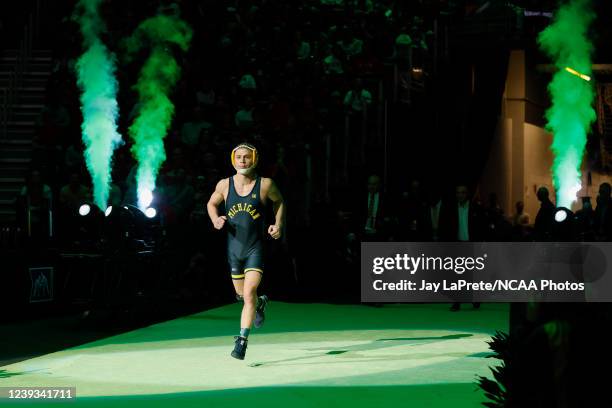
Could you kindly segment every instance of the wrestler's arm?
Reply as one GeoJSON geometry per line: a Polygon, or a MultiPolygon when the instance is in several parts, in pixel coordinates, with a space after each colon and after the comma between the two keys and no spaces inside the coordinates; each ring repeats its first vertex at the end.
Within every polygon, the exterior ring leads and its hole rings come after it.
{"type": "Polygon", "coordinates": [[[224,216],[219,216],[218,207],[224,202],[224,198],[225,184],[228,182],[224,179],[218,182],[207,204],[207,211],[212,223],[216,229],[221,229],[225,223],[227,218],[224,216]]]}
{"type": "Polygon", "coordinates": [[[285,221],[286,207],[282,195],[280,191],[272,179],[266,179],[267,192],[267,196],[273,204],[273,210],[275,218],[275,224],[269,227],[268,231],[272,237],[276,239],[280,238],[285,221]]]}

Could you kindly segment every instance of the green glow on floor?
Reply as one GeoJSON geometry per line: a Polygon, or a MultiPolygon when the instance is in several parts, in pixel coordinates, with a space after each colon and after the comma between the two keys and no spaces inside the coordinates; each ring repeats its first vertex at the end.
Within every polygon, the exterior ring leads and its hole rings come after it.
{"type": "Polygon", "coordinates": [[[475,385],[476,375],[489,375],[488,366],[497,362],[486,358],[489,350],[486,342],[496,329],[507,330],[507,305],[489,304],[476,311],[469,306],[457,313],[448,312],[448,305],[386,305],[380,308],[361,306],[306,304],[290,304],[273,302],[264,328],[252,331],[246,360],[238,361],[229,356],[237,329],[239,305],[231,305],[162,323],[81,346],[1,367],[0,386],[74,386],[77,390],[77,401],[69,404],[103,406],[127,403],[131,406],[165,406],[178,404],[182,406],[235,406],[248,396],[272,406],[369,406],[413,401],[418,407],[457,406],[477,406],[484,398],[475,385]]]}

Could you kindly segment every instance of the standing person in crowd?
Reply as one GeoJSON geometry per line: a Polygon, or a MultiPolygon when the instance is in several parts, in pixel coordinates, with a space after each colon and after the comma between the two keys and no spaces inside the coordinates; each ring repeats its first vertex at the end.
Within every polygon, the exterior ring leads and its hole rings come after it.
{"type": "Polygon", "coordinates": [[[604,181],[599,188],[599,193],[597,197],[597,204],[594,216],[594,227],[597,241],[609,241],[612,237],[612,204],[611,191],[612,189],[610,184],[604,181]]]}
{"type": "MultiPolygon", "coordinates": [[[[467,184],[462,183],[458,183],[455,190],[456,200],[454,205],[450,205],[443,211],[441,225],[442,226],[441,235],[444,241],[453,242],[476,242],[483,239],[484,229],[484,215],[480,206],[475,202],[471,201],[467,184]]],[[[451,307],[451,311],[458,311],[460,308],[460,302],[454,302],[451,307]]],[[[474,308],[480,308],[480,302],[473,302],[474,308]]],[[[466,280],[470,277],[466,275],[466,280]]]]}
{"type": "Polygon", "coordinates": [[[541,204],[534,223],[534,230],[536,241],[545,241],[551,239],[551,236],[554,219],[555,206],[549,198],[549,192],[547,188],[542,186],[537,191],[536,195],[541,204]]]}

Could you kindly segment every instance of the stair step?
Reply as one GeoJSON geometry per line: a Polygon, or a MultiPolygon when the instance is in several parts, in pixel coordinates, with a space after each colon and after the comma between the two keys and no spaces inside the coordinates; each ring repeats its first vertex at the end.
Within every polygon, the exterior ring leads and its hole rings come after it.
{"type": "Polygon", "coordinates": [[[8,122],[7,120],[7,125],[10,126],[22,127],[23,126],[34,126],[36,125],[35,121],[31,120],[32,121],[17,121],[9,120],[8,122]]]}
{"type": "Polygon", "coordinates": [[[44,108],[25,108],[13,106],[12,112],[13,116],[21,117],[29,119],[36,119],[36,117],[40,115],[43,109],[44,108]]]}
{"type": "MultiPolygon", "coordinates": [[[[32,49],[31,54],[35,56],[42,56],[51,57],[53,53],[53,51],[49,49],[32,49]]],[[[3,55],[9,56],[13,56],[18,54],[21,50],[17,49],[10,48],[3,51],[3,55]]]]}
{"type": "MultiPolygon", "coordinates": [[[[27,78],[46,78],[51,75],[51,71],[49,70],[43,70],[37,71],[30,69],[28,71],[23,73],[23,76],[27,78]]],[[[13,73],[14,72],[11,68],[11,70],[0,70],[0,78],[6,76],[13,73]]]]}
{"type": "Polygon", "coordinates": [[[11,158],[15,159],[22,158],[31,158],[32,154],[32,149],[28,148],[29,149],[18,148],[12,147],[14,148],[7,148],[3,147],[0,150],[0,158],[11,158]]]}
{"type": "Polygon", "coordinates": [[[0,222],[4,225],[8,225],[15,224],[16,220],[16,215],[14,210],[13,210],[9,212],[9,210],[3,210],[0,214],[0,222]]]}
{"type": "MultiPolygon", "coordinates": [[[[46,87],[46,86],[48,79],[46,78],[23,78],[23,84],[28,87],[46,87]]],[[[7,77],[0,77],[0,88],[5,88],[8,86],[9,78],[7,77]]]]}
{"type": "Polygon", "coordinates": [[[21,185],[25,183],[25,177],[4,177],[0,176],[0,184],[5,184],[3,185],[19,183],[21,187],[21,185]]]}
{"type": "Polygon", "coordinates": [[[5,139],[0,139],[0,149],[8,148],[13,147],[20,147],[31,146],[32,142],[31,139],[21,138],[9,138],[5,139]]]}
{"type": "Polygon", "coordinates": [[[40,116],[40,112],[38,111],[33,111],[21,110],[19,111],[13,110],[12,114],[12,118],[16,121],[34,121],[34,123],[39,116],[40,116]]]}
{"type": "MultiPolygon", "coordinates": [[[[31,55],[27,60],[31,62],[42,63],[40,62],[52,63],[53,60],[51,56],[37,56],[31,55]]],[[[17,61],[18,56],[14,55],[15,56],[2,56],[0,59],[1,62],[12,62],[17,61]]]]}
{"type": "Polygon", "coordinates": [[[10,224],[14,224],[16,221],[16,215],[14,210],[10,210],[6,209],[7,210],[2,210],[0,213],[0,222],[5,225],[10,224]]]}
{"type": "MultiPolygon", "coordinates": [[[[22,75],[25,80],[34,79],[47,79],[51,74],[50,70],[46,70],[34,71],[30,69],[22,75]]],[[[0,79],[6,79],[15,71],[12,69],[8,70],[2,69],[0,72],[0,79]]]]}
{"type": "Polygon", "coordinates": [[[0,164],[29,164],[32,160],[29,158],[0,158],[0,164]]]}
{"type": "Polygon", "coordinates": [[[0,175],[3,177],[25,177],[28,171],[28,167],[26,166],[21,167],[7,166],[0,166],[0,175]]]}
{"type": "Polygon", "coordinates": [[[35,132],[35,128],[12,127],[8,127],[7,130],[7,138],[9,139],[13,138],[15,139],[26,138],[30,138],[30,139],[34,136],[35,132]]]}
{"type": "MultiPolygon", "coordinates": [[[[22,74],[23,79],[48,79],[51,74],[51,69],[39,70],[34,70],[30,68],[22,74]]],[[[14,73],[14,69],[2,69],[0,72],[0,79],[5,79],[9,77],[14,73]]]]}
{"type": "Polygon", "coordinates": [[[21,190],[22,186],[19,186],[14,188],[0,187],[0,200],[15,200],[19,194],[21,190]]]}
{"type": "Polygon", "coordinates": [[[6,143],[5,140],[0,139],[0,153],[8,151],[9,152],[31,151],[31,146],[26,143],[6,143]]]}
{"type": "MultiPolygon", "coordinates": [[[[52,63],[41,63],[37,62],[35,63],[30,63],[26,66],[28,71],[51,72],[52,68],[52,63]]],[[[11,72],[15,70],[15,63],[9,63],[0,61],[0,71],[11,72]]]]}
{"type": "Polygon", "coordinates": [[[32,150],[31,146],[15,145],[10,145],[0,142],[0,154],[7,153],[16,153],[14,154],[30,153],[32,150]]]}
{"type": "Polygon", "coordinates": [[[16,109],[38,109],[42,110],[43,109],[45,105],[43,104],[34,104],[20,103],[16,103],[18,104],[13,104],[14,111],[16,109]]]}
{"type": "Polygon", "coordinates": [[[16,88],[18,91],[23,92],[44,92],[46,91],[46,87],[44,86],[23,86],[23,85],[18,88],[16,88]]]}
{"type": "MultiPolygon", "coordinates": [[[[33,60],[29,60],[27,63],[28,67],[44,67],[49,68],[53,65],[53,61],[50,59],[38,59],[33,60]]],[[[17,62],[14,58],[10,59],[0,59],[0,64],[1,68],[8,67],[11,69],[14,68],[17,62]]]]}
{"type": "Polygon", "coordinates": [[[31,140],[34,136],[36,132],[35,128],[23,128],[7,127],[6,139],[27,139],[31,140]]]}
{"type": "Polygon", "coordinates": [[[41,93],[32,93],[24,94],[26,93],[22,93],[18,95],[17,99],[17,103],[33,104],[37,104],[44,103],[45,99],[45,94],[41,93]]]}

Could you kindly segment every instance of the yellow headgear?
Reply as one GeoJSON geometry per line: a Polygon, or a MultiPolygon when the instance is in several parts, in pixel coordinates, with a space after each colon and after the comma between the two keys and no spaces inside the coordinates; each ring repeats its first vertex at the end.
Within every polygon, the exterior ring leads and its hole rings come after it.
{"type": "Polygon", "coordinates": [[[231,162],[234,167],[236,166],[235,157],[235,153],[238,149],[243,148],[247,149],[251,151],[253,155],[253,164],[249,169],[256,167],[256,166],[258,162],[258,154],[257,150],[253,145],[246,143],[241,143],[232,150],[231,155],[231,162]]]}

